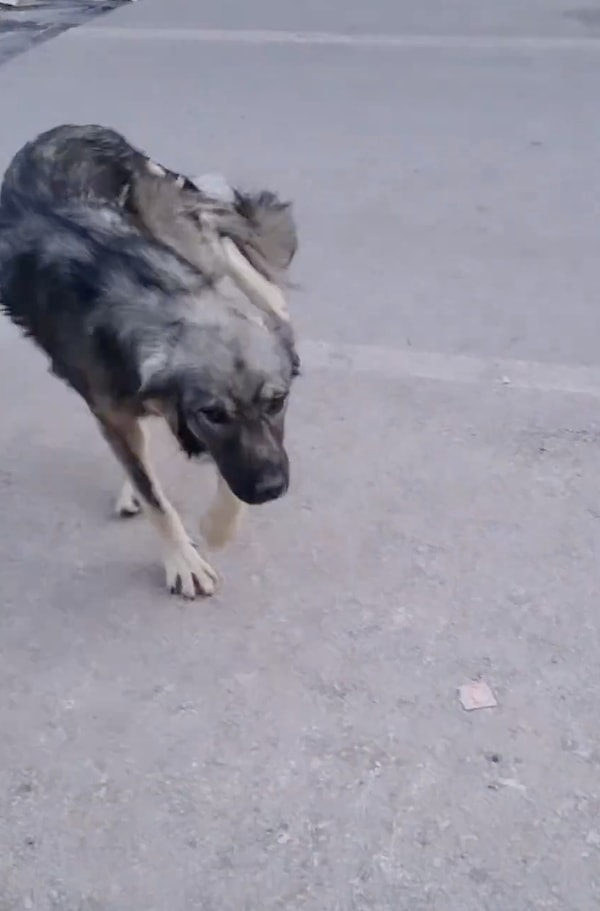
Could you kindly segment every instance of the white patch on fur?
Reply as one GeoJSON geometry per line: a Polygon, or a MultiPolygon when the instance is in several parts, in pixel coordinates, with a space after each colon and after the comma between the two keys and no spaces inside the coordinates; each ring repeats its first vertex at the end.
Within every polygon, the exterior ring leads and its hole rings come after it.
{"type": "Polygon", "coordinates": [[[141,389],[158,373],[167,365],[168,358],[166,353],[163,349],[159,349],[148,355],[143,361],[140,366],[141,389]]]}
{"type": "Polygon", "coordinates": [[[149,173],[153,174],[154,176],[165,177],[166,173],[165,169],[160,165],[150,159],[147,159],[146,164],[147,169],[149,173]]]}
{"type": "Polygon", "coordinates": [[[219,174],[208,174],[197,177],[190,178],[193,184],[202,192],[213,199],[221,201],[232,205],[235,199],[234,191],[224,176],[219,174]]]}
{"type": "Polygon", "coordinates": [[[220,549],[232,540],[238,530],[246,510],[246,505],[235,496],[226,482],[219,473],[217,483],[217,492],[214,500],[205,516],[201,519],[200,528],[204,538],[209,546],[214,549],[220,549]]]}
{"type": "Polygon", "coordinates": [[[117,200],[118,206],[123,207],[125,206],[130,190],[130,185],[126,184],[122,189],[119,194],[117,200]]]}
{"type": "Polygon", "coordinates": [[[289,322],[290,317],[284,295],[279,287],[262,276],[243,255],[235,244],[228,238],[222,238],[221,244],[226,257],[227,269],[229,275],[236,285],[257,307],[266,312],[272,312],[284,321],[289,322]]]}

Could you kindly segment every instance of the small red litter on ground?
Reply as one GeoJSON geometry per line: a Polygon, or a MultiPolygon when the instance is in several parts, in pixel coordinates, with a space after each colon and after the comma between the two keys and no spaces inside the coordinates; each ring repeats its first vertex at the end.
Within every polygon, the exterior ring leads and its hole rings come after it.
{"type": "Polygon", "coordinates": [[[464,710],[471,711],[480,709],[497,707],[498,703],[490,687],[482,680],[475,680],[459,686],[459,700],[464,710]]]}

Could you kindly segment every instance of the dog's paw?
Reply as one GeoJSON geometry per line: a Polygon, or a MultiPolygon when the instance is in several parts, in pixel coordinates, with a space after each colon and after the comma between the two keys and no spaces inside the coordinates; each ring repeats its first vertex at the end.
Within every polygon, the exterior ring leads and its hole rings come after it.
{"type": "Polygon", "coordinates": [[[191,542],[186,542],[179,547],[168,551],[164,561],[167,587],[172,594],[178,594],[187,599],[193,599],[198,595],[210,596],[215,592],[218,581],[218,576],[214,569],[202,558],[191,542]]]}
{"type": "Polygon", "coordinates": [[[141,504],[132,486],[129,481],[125,481],[115,502],[115,513],[118,517],[125,518],[129,518],[139,514],[141,511],[141,504]]]}

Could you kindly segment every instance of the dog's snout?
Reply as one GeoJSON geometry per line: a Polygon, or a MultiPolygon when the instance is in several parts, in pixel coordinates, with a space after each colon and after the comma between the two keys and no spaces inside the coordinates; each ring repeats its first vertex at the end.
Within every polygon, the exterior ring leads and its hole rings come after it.
{"type": "Polygon", "coordinates": [[[259,505],[281,498],[288,490],[290,478],[289,459],[280,439],[265,434],[262,426],[257,429],[261,432],[241,434],[237,445],[232,445],[219,456],[218,451],[213,456],[222,475],[237,498],[250,505],[259,505]]]}
{"type": "Polygon", "coordinates": [[[288,481],[286,472],[279,468],[272,468],[259,477],[256,482],[254,488],[254,502],[257,504],[265,503],[276,499],[282,496],[287,490],[288,481]]]}

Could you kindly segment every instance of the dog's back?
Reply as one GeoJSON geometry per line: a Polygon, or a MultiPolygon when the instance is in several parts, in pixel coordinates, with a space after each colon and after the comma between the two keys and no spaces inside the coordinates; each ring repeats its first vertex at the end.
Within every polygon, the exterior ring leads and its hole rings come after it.
{"type": "Polygon", "coordinates": [[[89,401],[87,385],[92,370],[97,394],[98,386],[108,382],[110,395],[121,399],[135,394],[141,380],[133,366],[143,360],[144,351],[153,352],[181,332],[184,323],[203,327],[208,347],[214,332],[232,340],[245,338],[244,326],[259,322],[273,339],[278,338],[297,363],[290,325],[265,312],[259,318],[240,303],[226,300],[212,288],[212,283],[178,253],[136,228],[119,208],[97,203],[70,202],[58,208],[32,198],[20,200],[18,208],[0,208],[0,305],[13,322],[50,356],[54,372],[65,380],[89,401]]]}
{"type": "Polygon", "coordinates": [[[201,294],[206,284],[198,272],[165,246],[146,237],[130,224],[119,210],[97,204],[70,203],[58,209],[30,199],[20,203],[20,210],[0,209],[0,295],[2,307],[13,322],[48,354],[55,372],[87,398],[84,379],[92,368],[107,367],[107,371],[123,387],[118,394],[133,394],[139,379],[130,375],[131,367],[111,362],[110,337],[118,337],[127,348],[127,326],[142,327],[149,340],[167,335],[180,317],[181,302],[201,294]]]}
{"type": "Polygon", "coordinates": [[[116,201],[130,184],[133,174],[142,167],[144,156],[130,145],[118,132],[98,125],[73,125],[67,124],[48,130],[23,146],[15,155],[5,173],[0,192],[0,204],[4,207],[18,205],[23,199],[38,199],[49,203],[62,204],[66,201],[93,199],[104,201],[116,201]]]}
{"type": "Polygon", "coordinates": [[[202,247],[194,264],[203,271],[210,271],[211,263],[218,275],[220,267],[206,246],[212,236],[229,237],[258,272],[270,282],[282,281],[297,249],[297,233],[290,205],[268,191],[251,194],[233,190],[230,199],[225,201],[183,175],[170,171],[133,146],[118,131],[99,125],[79,125],[65,124],[42,133],[18,151],[6,170],[0,190],[0,206],[13,209],[27,199],[36,199],[60,206],[69,200],[99,201],[121,206],[141,229],[172,247],[193,263],[192,236],[195,231],[197,247],[202,247]],[[178,246],[181,237],[184,245],[178,246]]]}

